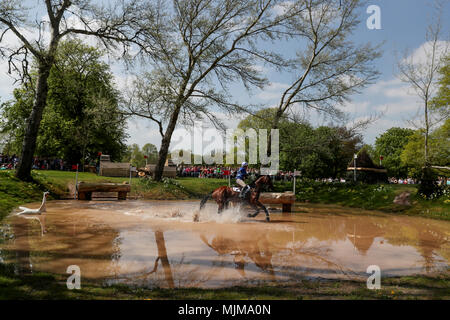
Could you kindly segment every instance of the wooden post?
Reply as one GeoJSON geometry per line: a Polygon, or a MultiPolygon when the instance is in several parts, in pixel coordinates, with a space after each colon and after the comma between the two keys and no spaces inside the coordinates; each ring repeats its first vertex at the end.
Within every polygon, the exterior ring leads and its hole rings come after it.
{"type": "Polygon", "coordinates": [[[76,177],[75,186],[74,197],[75,201],[77,199],[78,187],[78,165],[77,163],[76,177]]]}
{"type": "Polygon", "coordinates": [[[264,192],[260,194],[260,196],[259,201],[264,204],[282,204],[283,213],[284,212],[291,212],[292,210],[292,205],[295,201],[295,196],[292,192],[278,193],[272,193],[264,192]]]}
{"type": "Polygon", "coordinates": [[[129,170],[130,174],[129,180],[129,184],[131,187],[131,173],[132,165],[130,164],[129,170]]]}
{"type": "Polygon", "coordinates": [[[118,194],[118,200],[126,200],[127,196],[127,192],[119,191],[118,194]]]}

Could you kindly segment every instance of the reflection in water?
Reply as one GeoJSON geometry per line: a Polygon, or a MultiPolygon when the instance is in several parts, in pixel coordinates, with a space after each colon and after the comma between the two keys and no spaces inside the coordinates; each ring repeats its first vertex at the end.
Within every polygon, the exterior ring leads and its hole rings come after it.
{"type": "MultiPolygon", "coordinates": [[[[155,287],[212,287],[241,285],[277,281],[296,281],[304,277],[341,278],[352,279],[367,278],[366,270],[369,265],[380,265],[383,276],[425,273],[447,269],[450,261],[450,223],[414,217],[351,215],[348,209],[302,208],[302,214],[272,214],[272,223],[262,223],[263,216],[258,220],[223,216],[214,222],[214,214],[209,220],[193,224],[192,219],[198,202],[137,201],[117,202],[85,202],[61,201],[48,203],[47,215],[33,217],[11,217],[6,220],[16,237],[0,245],[3,261],[15,263],[20,274],[37,270],[64,274],[68,265],[79,265],[84,278],[103,279],[109,283],[124,283],[155,287]]],[[[216,211],[211,205],[207,210],[216,211]]]]}
{"type": "MultiPolygon", "coordinates": [[[[156,232],[155,230],[155,239],[157,244],[158,252],[158,257],[156,261],[161,260],[161,263],[164,269],[165,277],[168,284],[169,288],[174,288],[174,282],[170,265],[169,260],[167,254],[165,242],[164,237],[164,235],[162,231],[157,230],[156,232]]],[[[155,262],[155,266],[156,268],[156,264],[155,262]]]]}
{"type": "Polygon", "coordinates": [[[220,255],[229,255],[233,256],[233,261],[236,269],[242,277],[245,277],[245,264],[246,266],[245,258],[247,257],[262,271],[268,272],[272,277],[274,281],[274,271],[272,265],[272,254],[269,248],[270,248],[268,240],[265,234],[259,235],[257,239],[244,243],[238,242],[222,236],[215,236],[210,244],[204,233],[199,236],[205,244],[214,250],[220,255]]]}

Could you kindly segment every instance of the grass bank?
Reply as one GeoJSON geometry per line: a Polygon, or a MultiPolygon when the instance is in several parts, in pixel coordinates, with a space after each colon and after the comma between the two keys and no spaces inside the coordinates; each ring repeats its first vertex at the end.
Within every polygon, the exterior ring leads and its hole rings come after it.
{"type": "MultiPolygon", "coordinates": [[[[438,199],[426,200],[417,195],[417,185],[360,185],[306,182],[299,181],[296,186],[296,201],[323,204],[331,204],[364,209],[411,215],[415,215],[446,220],[450,220],[450,193],[438,199]],[[393,203],[394,197],[405,191],[411,192],[411,206],[397,205],[393,203]]],[[[53,199],[68,197],[75,183],[75,173],[60,171],[32,171],[34,183],[27,183],[14,179],[12,171],[0,171],[0,219],[17,206],[29,202],[40,201],[44,190],[50,190],[53,199]]],[[[228,184],[227,180],[219,179],[210,179],[188,178],[167,179],[159,183],[146,179],[132,178],[130,198],[137,198],[163,200],[186,199],[197,199],[210,192],[220,186],[228,184]]],[[[79,173],[78,180],[89,182],[111,182],[118,183],[129,182],[128,178],[103,177],[90,173],[79,173]]],[[[292,183],[277,182],[275,185],[276,191],[292,190],[292,183]]]]}
{"type": "Polygon", "coordinates": [[[300,280],[294,284],[290,283],[277,283],[252,287],[236,287],[216,289],[183,288],[177,289],[165,289],[157,288],[153,289],[124,286],[106,286],[99,282],[83,279],[80,290],[68,290],[65,284],[66,278],[61,276],[43,273],[37,273],[22,275],[17,275],[14,271],[14,266],[0,264],[0,299],[117,299],[208,299],[231,300],[244,299],[260,299],[264,300],[277,299],[359,299],[450,299],[450,273],[446,272],[432,276],[419,276],[388,278],[381,278],[381,290],[367,290],[366,282],[338,280],[300,280]]]}
{"type": "MultiPolygon", "coordinates": [[[[10,212],[14,208],[25,203],[41,201],[43,191],[49,190],[51,194],[50,200],[70,197],[73,192],[75,181],[75,173],[63,171],[32,171],[33,182],[23,182],[15,178],[12,171],[0,171],[0,220],[10,212]]],[[[220,186],[227,185],[227,180],[219,179],[206,179],[190,178],[166,179],[162,182],[158,183],[147,179],[137,178],[132,178],[131,187],[130,198],[137,198],[161,200],[172,200],[177,199],[182,200],[186,199],[199,198],[220,186]]],[[[78,181],[92,182],[107,182],[118,183],[129,182],[129,178],[104,177],[89,173],[79,173],[78,177],[78,181]]]]}
{"type": "MultiPolygon", "coordinates": [[[[361,208],[367,210],[373,210],[410,215],[417,215],[435,219],[450,220],[450,192],[445,195],[437,199],[427,200],[421,197],[417,193],[417,185],[404,185],[384,184],[378,185],[356,184],[306,182],[300,181],[296,185],[296,200],[300,202],[306,202],[322,204],[332,204],[355,208],[361,208]],[[393,203],[395,197],[406,191],[411,194],[410,199],[411,205],[399,205],[393,203]]],[[[293,184],[291,183],[277,182],[275,186],[277,190],[292,190],[293,184]]]]}

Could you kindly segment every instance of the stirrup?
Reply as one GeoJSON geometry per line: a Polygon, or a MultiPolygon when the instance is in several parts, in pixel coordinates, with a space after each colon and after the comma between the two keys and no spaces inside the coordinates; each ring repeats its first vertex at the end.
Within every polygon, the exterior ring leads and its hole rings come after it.
{"type": "Polygon", "coordinates": [[[240,197],[243,199],[245,199],[248,192],[249,192],[250,188],[248,185],[242,189],[240,197]]]}

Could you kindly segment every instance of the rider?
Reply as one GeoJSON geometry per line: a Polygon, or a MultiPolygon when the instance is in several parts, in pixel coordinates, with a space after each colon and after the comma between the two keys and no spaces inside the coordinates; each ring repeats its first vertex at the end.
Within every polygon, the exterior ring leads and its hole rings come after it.
{"type": "Polygon", "coordinates": [[[246,170],[247,170],[248,164],[247,162],[243,162],[241,167],[239,169],[236,176],[236,183],[240,186],[242,187],[241,192],[239,196],[240,198],[245,199],[247,193],[250,189],[250,188],[244,181],[244,180],[248,174],[246,170]]]}

